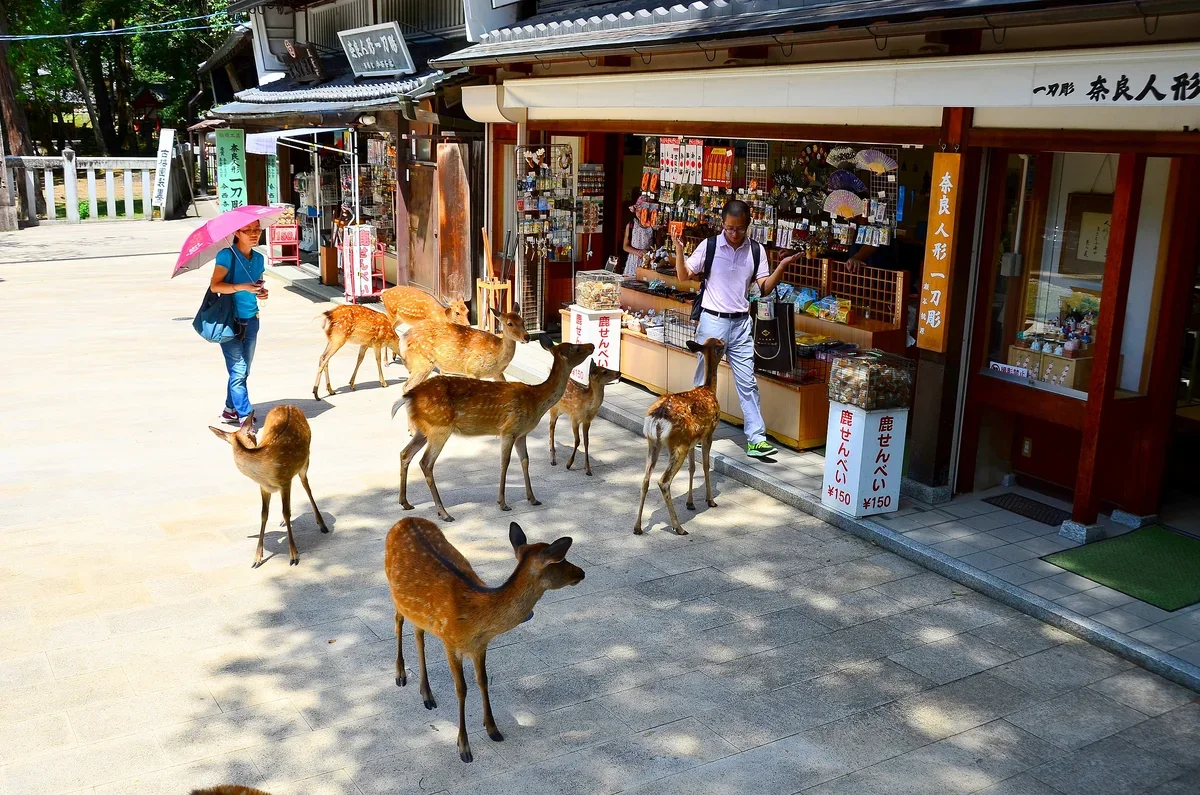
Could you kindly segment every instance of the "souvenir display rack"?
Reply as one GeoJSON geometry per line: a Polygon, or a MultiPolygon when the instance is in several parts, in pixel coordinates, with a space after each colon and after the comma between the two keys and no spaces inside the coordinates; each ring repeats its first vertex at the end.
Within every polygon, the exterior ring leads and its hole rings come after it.
{"type": "Polygon", "coordinates": [[[527,326],[532,330],[540,330],[544,327],[543,306],[546,275],[545,268],[547,260],[575,262],[575,191],[572,147],[564,144],[538,146],[517,146],[515,156],[517,229],[518,237],[518,289],[521,294],[520,306],[527,326]]]}

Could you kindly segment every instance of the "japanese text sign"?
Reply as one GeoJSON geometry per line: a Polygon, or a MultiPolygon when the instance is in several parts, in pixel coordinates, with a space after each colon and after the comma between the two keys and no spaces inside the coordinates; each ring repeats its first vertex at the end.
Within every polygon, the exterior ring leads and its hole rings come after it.
{"type": "Polygon", "coordinates": [[[928,226],[918,316],[917,347],[940,353],[946,350],[946,327],[952,271],[957,239],[957,221],[962,173],[962,159],[960,154],[939,152],[934,154],[928,226]]]}
{"type": "Polygon", "coordinates": [[[280,203],[278,158],[276,154],[266,155],[266,181],[267,203],[273,205],[280,203]]]}
{"type": "Polygon", "coordinates": [[[175,129],[164,128],[160,130],[151,208],[164,208],[164,218],[169,186],[171,165],[175,136],[175,129]]]}
{"type": "Polygon", "coordinates": [[[1195,63],[1187,64],[1176,61],[1117,63],[1110,65],[1090,65],[1078,64],[1059,66],[1048,64],[1039,65],[1034,72],[1031,100],[1034,106],[1127,106],[1200,104],[1200,74],[1195,63]]]}
{"type": "Polygon", "coordinates": [[[829,421],[825,461],[825,474],[822,489],[822,502],[826,507],[857,517],[894,511],[899,508],[900,487],[908,414],[907,409],[869,411],[847,404],[831,402],[829,406],[829,421]]]}
{"type": "Polygon", "coordinates": [[[248,204],[246,193],[245,166],[245,132],[240,129],[222,129],[216,131],[217,161],[217,180],[219,208],[223,212],[248,204]]]}
{"type": "Polygon", "coordinates": [[[619,371],[620,364],[620,332],[623,310],[591,310],[572,304],[570,308],[570,342],[579,344],[590,343],[594,345],[595,349],[591,357],[573,369],[571,377],[581,384],[587,385],[589,378],[589,361],[595,361],[598,366],[619,371]]]}
{"type": "Polygon", "coordinates": [[[289,76],[295,81],[304,83],[317,82],[324,80],[326,76],[321,58],[316,50],[312,45],[293,42],[286,39],[284,43],[287,55],[284,60],[289,76]]]}
{"type": "Polygon", "coordinates": [[[382,75],[411,74],[416,70],[397,22],[382,24],[342,31],[338,33],[344,51],[355,75],[360,77],[382,75]]]}

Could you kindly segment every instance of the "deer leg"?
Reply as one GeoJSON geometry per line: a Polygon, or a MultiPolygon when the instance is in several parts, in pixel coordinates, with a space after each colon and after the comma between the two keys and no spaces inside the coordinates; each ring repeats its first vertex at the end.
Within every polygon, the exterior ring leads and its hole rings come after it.
{"type": "Polygon", "coordinates": [[[322,372],[326,377],[327,387],[330,395],[334,394],[332,387],[329,385],[328,362],[344,343],[338,341],[331,337],[328,341],[326,348],[319,360],[318,368],[313,389],[314,399],[320,400],[318,391],[322,372]]]}
{"type": "Polygon", "coordinates": [[[672,448],[670,452],[670,461],[659,482],[659,486],[668,509],[673,529],[679,535],[689,534],[683,528],[678,519],[671,494],[670,487],[671,483],[684,461],[684,448],[672,448]]]}
{"type": "Polygon", "coordinates": [[[382,370],[382,345],[379,345],[374,347],[374,351],[381,387],[385,388],[388,386],[382,370]]]}
{"type": "Polygon", "coordinates": [[[351,376],[349,384],[350,390],[355,390],[355,384],[357,373],[365,356],[368,346],[364,345],[360,345],[360,348],[356,364],[351,376]]]}
{"type": "Polygon", "coordinates": [[[486,648],[478,654],[472,657],[472,661],[477,683],[480,689],[484,716],[484,727],[490,739],[497,742],[503,741],[504,737],[496,726],[490,703],[486,670],[486,648]]]}
{"type": "Polygon", "coordinates": [[[695,505],[693,499],[693,486],[695,467],[695,451],[694,446],[689,445],[688,456],[689,471],[688,492],[687,502],[685,507],[689,510],[695,510],[695,505]]]}
{"type": "Polygon", "coordinates": [[[307,477],[308,464],[306,463],[304,469],[299,473],[299,477],[309,499],[313,510],[318,527],[322,533],[328,533],[329,530],[325,523],[323,518],[318,509],[312,494],[310,486],[307,477]]]}
{"type": "Polygon", "coordinates": [[[712,442],[712,435],[710,434],[702,441],[702,461],[706,493],[706,502],[709,507],[718,507],[712,495],[712,491],[710,479],[710,453],[712,442]]]}
{"type": "Polygon", "coordinates": [[[473,761],[473,756],[470,748],[465,726],[465,707],[466,685],[461,657],[447,646],[446,652],[455,685],[456,693],[458,698],[459,714],[458,746],[460,758],[465,764],[473,761]]]}
{"type": "Polygon", "coordinates": [[[592,473],[590,466],[589,444],[590,438],[590,420],[586,420],[582,423],[583,433],[583,439],[585,462],[585,474],[591,477],[592,473]]]}
{"type": "Polygon", "coordinates": [[[572,416],[571,421],[573,436],[573,449],[567,464],[566,468],[571,469],[575,460],[580,444],[580,423],[572,416]]]}
{"type": "Polygon", "coordinates": [[[270,493],[265,490],[260,488],[262,501],[260,534],[252,569],[261,566],[264,549],[265,528],[268,519],[270,499],[270,493]]]}
{"type": "Polygon", "coordinates": [[[499,382],[506,382],[506,378],[503,371],[496,374],[495,380],[499,382]]]}
{"type": "Polygon", "coordinates": [[[551,409],[549,416],[549,430],[548,428],[549,438],[550,462],[552,466],[556,466],[555,429],[560,414],[557,410],[551,409]]]}
{"type": "Polygon", "coordinates": [[[448,513],[443,504],[434,479],[434,466],[439,455],[449,437],[450,433],[447,429],[441,436],[432,438],[428,447],[422,457],[420,464],[440,517],[447,522],[454,521],[453,517],[448,513]]]}
{"type": "Polygon", "coordinates": [[[420,431],[416,431],[413,437],[401,453],[400,460],[400,485],[399,502],[405,510],[413,510],[413,506],[408,502],[406,494],[408,468],[411,460],[426,443],[427,439],[420,431]]]}
{"type": "Polygon", "coordinates": [[[427,674],[424,640],[424,630],[414,624],[414,636],[419,662],[420,693],[423,699],[423,704],[427,710],[435,709],[437,704],[429,685],[427,674]]]}
{"type": "Polygon", "coordinates": [[[395,631],[397,638],[397,651],[395,667],[395,681],[396,685],[402,687],[407,684],[407,679],[402,646],[403,615],[397,611],[395,614],[395,631]]]}
{"type": "Polygon", "coordinates": [[[512,509],[505,503],[505,492],[506,476],[515,439],[509,436],[504,436],[501,440],[502,449],[501,452],[501,463],[500,480],[498,498],[498,503],[503,511],[508,511],[512,509]]]}
{"type": "Polygon", "coordinates": [[[638,514],[634,529],[634,534],[642,534],[642,516],[645,502],[653,469],[657,462],[661,443],[654,440],[648,440],[648,448],[646,468],[642,486],[638,514]]]}
{"type": "Polygon", "coordinates": [[[403,391],[407,393],[428,378],[434,369],[432,363],[414,356],[404,362],[409,372],[403,391]]]}
{"type": "Polygon", "coordinates": [[[531,484],[529,472],[529,458],[527,450],[527,439],[524,435],[515,440],[515,445],[517,449],[523,473],[527,500],[533,505],[540,505],[541,503],[534,496],[531,484]]]}
{"type": "Polygon", "coordinates": [[[298,565],[299,561],[299,556],[297,548],[294,542],[293,534],[290,515],[290,502],[291,484],[290,481],[280,490],[284,519],[287,531],[290,559],[290,565],[298,565]]]}

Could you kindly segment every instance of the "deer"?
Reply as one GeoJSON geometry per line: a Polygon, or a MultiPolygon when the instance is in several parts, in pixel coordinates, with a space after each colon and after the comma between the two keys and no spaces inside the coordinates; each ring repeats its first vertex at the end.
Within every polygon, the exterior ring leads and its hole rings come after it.
{"type": "Polygon", "coordinates": [[[603,402],[605,386],[620,379],[620,372],[599,366],[592,360],[589,365],[587,386],[582,385],[573,379],[569,381],[563,396],[549,411],[549,444],[551,465],[556,467],[555,428],[559,416],[564,413],[570,418],[575,444],[565,469],[571,470],[579,449],[580,439],[580,429],[582,425],[586,475],[591,476],[589,449],[591,423],[596,417],[603,402]]]}
{"type": "Polygon", "coordinates": [[[424,291],[414,287],[399,285],[384,290],[380,296],[385,310],[393,326],[403,323],[411,327],[423,321],[431,320],[460,325],[469,325],[469,312],[462,295],[456,292],[448,306],[444,306],[435,297],[424,291]]]}
{"type": "Polygon", "coordinates": [[[320,401],[319,386],[322,372],[325,376],[326,387],[330,396],[335,394],[330,381],[328,365],[333,355],[347,343],[357,343],[360,347],[357,361],[349,383],[349,388],[354,391],[357,373],[368,348],[373,348],[381,387],[388,387],[382,368],[382,349],[386,346],[398,355],[401,347],[398,335],[388,316],[370,308],[353,304],[339,305],[324,313],[324,330],[327,340],[326,348],[320,358],[313,389],[313,398],[320,401]]]}
{"type": "Polygon", "coordinates": [[[688,534],[679,521],[670,491],[671,482],[682,465],[685,454],[689,463],[688,510],[695,510],[693,499],[693,483],[695,467],[695,444],[700,442],[707,506],[718,507],[712,496],[710,477],[710,453],[713,434],[719,423],[720,408],[716,393],[717,367],[726,347],[720,339],[709,339],[701,345],[689,340],[686,347],[693,352],[702,352],[707,371],[703,385],[681,393],[665,395],[654,402],[647,411],[643,426],[643,434],[649,444],[637,520],[632,533],[642,535],[642,515],[652,473],[665,443],[670,455],[669,462],[660,479],[659,486],[668,509],[673,530],[678,536],[688,534]]]}
{"type": "Polygon", "coordinates": [[[403,620],[411,621],[419,663],[420,691],[426,709],[435,709],[437,704],[428,682],[424,640],[426,631],[442,640],[458,698],[458,752],[464,764],[474,760],[465,726],[466,682],[463,667],[463,657],[470,658],[481,694],[485,730],[492,741],[503,741],[490,706],[485,656],[490,640],[531,618],[534,607],[546,591],[577,585],[586,577],[582,569],[566,560],[573,538],[564,536],[551,543],[529,543],[520,525],[510,522],[509,539],[518,563],[504,584],[490,588],[475,572],[465,557],[448,541],[435,523],[423,518],[403,518],[387,532],[384,558],[385,568],[395,608],[396,655],[395,682],[400,688],[407,685],[402,636],[403,620]]]}
{"type": "Polygon", "coordinates": [[[544,383],[533,385],[516,382],[487,381],[451,376],[436,376],[409,391],[392,406],[393,419],[402,406],[406,406],[411,440],[401,453],[399,502],[405,510],[414,510],[407,498],[407,471],[412,458],[428,443],[420,465],[442,521],[454,521],[442,503],[434,478],[434,465],[448,439],[455,433],[465,436],[498,435],[501,440],[501,465],[498,503],[503,511],[511,510],[505,499],[505,481],[513,446],[517,449],[523,471],[526,496],[531,505],[541,505],[534,495],[530,481],[526,437],[538,424],[549,408],[561,399],[573,368],[592,354],[595,345],[565,343],[556,345],[544,335],[540,344],[552,353],[554,361],[549,376],[544,383]]]}
{"type": "Polygon", "coordinates": [[[406,332],[402,340],[400,355],[410,373],[404,388],[405,393],[427,380],[435,368],[445,374],[465,375],[472,378],[505,381],[504,371],[515,356],[517,342],[526,343],[529,338],[519,307],[515,305],[512,312],[499,313],[492,309],[491,313],[500,322],[502,335],[498,337],[486,331],[434,321],[423,321],[406,332]]]}
{"type": "Polygon", "coordinates": [[[193,790],[189,795],[270,795],[264,791],[241,785],[222,785],[211,788],[193,790]]]}
{"type": "Polygon", "coordinates": [[[249,416],[236,432],[209,426],[212,433],[232,445],[234,461],[238,470],[259,485],[262,499],[261,524],[257,548],[252,568],[262,565],[265,530],[268,517],[271,494],[280,493],[290,552],[290,565],[299,565],[299,554],[294,541],[290,513],[292,480],[298,476],[311,504],[318,527],[323,534],[329,531],[313,497],[307,476],[310,459],[311,430],[302,412],[296,406],[285,405],[272,408],[266,417],[261,432],[261,442],[253,430],[253,418],[249,416]]]}

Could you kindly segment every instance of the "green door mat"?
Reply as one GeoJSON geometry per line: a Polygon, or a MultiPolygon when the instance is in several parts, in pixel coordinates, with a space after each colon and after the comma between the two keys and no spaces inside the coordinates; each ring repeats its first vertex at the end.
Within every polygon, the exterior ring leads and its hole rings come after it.
{"type": "Polygon", "coordinates": [[[1167,611],[1172,611],[1200,602],[1200,541],[1177,534],[1156,524],[1120,536],[1045,556],[1044,560],[1167,611]]]}

